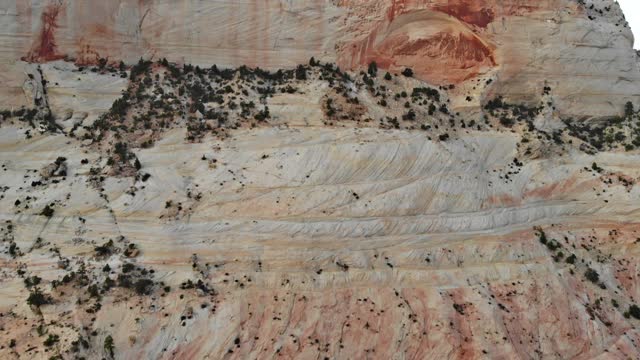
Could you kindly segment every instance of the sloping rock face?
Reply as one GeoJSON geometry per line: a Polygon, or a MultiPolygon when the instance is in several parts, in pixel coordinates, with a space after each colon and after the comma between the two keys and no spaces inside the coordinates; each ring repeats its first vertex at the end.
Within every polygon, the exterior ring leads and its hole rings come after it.
{"type": "Polygon", "coordinates": [[[362,36],[353,40],[345,40],[339,58],[341,64],[352,67],[366,64],[373,60],[397,70],[406,67],[412,68],[423,78],[434,83],[462,85],[465,97],[470,93],[482,96],[500,94],[521,100],[538,100],[539,89],[548,84],[554,87],[559,109],[577,115],[605,115],[613,110],[609,102],[620,104],[640,94],[638,86],[638,62],[630,48],[633,38],[617,5],[609,1],[576,1],[548,0],[535,2],[518,0],[496,1],[424,1],[401,0],[397,1],[374,1],[363,8],[355,2],[345,2],[352,15],[365,21],[353,21],[346,34],[361,32],[362,36]],[[485,87],[482,83],[488,79],[496,80],[493,86],[485,87]],[[371,18],[370,13],[379,13],[378,18],[371,18]],[[601,94],[611,94],[605,102],[601,94]],[[620,62],[610,68],[611,60],[620,62]]]}
{"type": "MultiPolygon", "coordinates": [[[[616,111],[626,102],[640,98],[638,61],[631,47],[633,37],[617,4],[607,0],[480,1],[421,0],[329,1],[312,0],[296,1],[220,1],[210,2],[183,0],[177,2],[155,1],[112,1],[95,4],[84,1],[40,0],[6,4],[0,16],[1,63],[5,64],[16,60],[45,61],[68,58],[79,64],[94,64],[101,58],[132,63],[143,57],[166,58],[171,61],[209,66],[213,63],[224,66],[258,66],[271,69],[294,66],[305,62],[312,56],[352,69],[364,67],[373,60],[392,71],[412,67],[420,78],[439,85],[460,85],[459,98],[464,99],[471,94],[476,100],[499,93],[523,101],[538,101],[542,88],[547,85],[554,87],[558,109],[568,114],[584,116],[607,116],[616,111]],[[492,79],[492,86],[484,86],[487,79],[492,79]]],[[[461,107],[473,105],[463,101],[461,107]]]]}
{"type": "Polygon", "coordinates": [[[0,6],[0,183],[0,359],[640,359],[640,87],[638,61],[619,8],[611,1],[525,0],[394,1],[70,1],[21,1],[0,6]]]}
{"type": "Polygon", "coordinates": [[[560,160],[529,161],[509,184],[493,170],[509,167],[516,148],[510,135],[474,133],[443,145],[430,142],[422,135],[404,131],[385,132],[369,129],[269,129],[241,131],[228,141],[185,145],[182,133],[171,133],[152,148],[137,153],[150,179],[145,182],[108,178],[100,189],[92,188],[82,146],[61,136],[16,141],[19,131],[9,128],[2,131],[3,184],[9,187],[2,202],[5,251],[14,242],[23,255],[4,255],[2,289],[2,343],[16,339],[16,347],[1,349],[3,357],[46,358],[58,352],[72,359],[74,351],[92,357],[109,356],[103,345],[109,335],[114,339],[116,358],[325,358],[555,358],[559,359],[636,358],[640,353],[639,321],[622,315],[640,296],[638,260],[638,187],[607,183],[619,173],[640,180],[638,155],[602,155],[597,158],[575,154],[560,160]],[[163,281],[151,295],[139,295],[123,287],[93,298],[85,288],[96,282],[101,290],[110,272],[102,272],[105,265],[118,274],[130,260],[119,251],[102,258],[95,249],[107,243],[112,238],[116,249],[127,248],[129,241],[142,251],[132,264],[155,272],[154,281],[163,281]],[[21,192],[22,174],[51,163],[57,155],[64,155],[69,166],[68,178],[21,192]],[[52,304],[43,305],[37,317],[25,302],[30,293],[16,273],[21,268],[25,277],[40,276],[42,290],[53,294],[52,304]],[[547,238],[561,244],[562,258],[539,241],[535,226],[543,226],[547,238]],[[65,278],[72,269],[77,276],[79,263],[84,262],[88,285],[65,278]],[[603,288],[583,278],[588,268],[597,269],[603,288]],[[604,176],[586,170],[594,160],[607,164],[604,176]],[[41,346],[51,333],[65,339],[51,347],[41,346]],[[46,203],[56,208],[52,218],[38,215],[46,203]],[[207,284],[205,290],[184,284],[185,280],[207,284]],[[218,159],[214,169],[199,154],[218,159]],[[168,209],[166,203],[180,204],[181,210],[168,209]],[[571,265],[564,260],[573,255],[579,258],[571,265]],[[43,284],[61,282],[54,290],[43,284]],[[38,326],[48,332],[38,336],[38,326]],[[85,349],[78,340],[92,344],[85,349]]]}

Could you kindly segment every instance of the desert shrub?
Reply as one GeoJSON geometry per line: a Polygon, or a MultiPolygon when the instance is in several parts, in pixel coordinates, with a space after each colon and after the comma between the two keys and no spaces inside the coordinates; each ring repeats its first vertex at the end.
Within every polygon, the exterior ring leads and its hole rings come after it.
{"type": "Polygon", "coordinates": [[[89,292],[90,297],[97,298],[99,299],[100,297],[99,289],[97,285],[95,284],[91,284],[87,289],[88,294],[89,292]]]}
{"type": "Polygon", "coordinates": [[[54,209],[49,205],[46,205],[42,210],[40,214],[40,215],[50,218],[52,217],[54,213],[54,209]]]}
{"type": "Polygon", "coordinates": [[[128,147],[127,143],[119,142],[115,144],[114,152],[119,156],[120,161],[124,163],[125,162],[129,159],[129,154],[128,147]]]}
{"type": "Polygon", "coordinates": [[[297,80],[306,80],[307,78],[306,68],[302,65],[298,65],[295,72],[295,76],[297,80]]]}
{"type": "Polygon", "coordinates": [[[490,111],[502,108],[504,104],[503,105],[502,97],[498,97],[488,101],[485,105],[485,110],[489,110],[490,111]]]}
{"type": "Polygon", "coordinates": [[[148,279],[138,279],[134,284],[134,289],[138,295],[146,295],[150,294],[154,283],[152,280],[148,279]]]}
{"type": "Polygon", "coordinates": [[[585,272],[585,274],[584,274],[587,279],[593,283],[598,283],[599,279],[599,275],[594,269],[588,268],[585,272]]]}
{"type": "Polygon", "coordinates": [[[94,250],[97,256],[103,257],[104,256],[108,256],[112,254],[114,249],[113,245],[114,245],[112,240],[110,240],[106,243],[95,247],[94,250]]]}
{"type": "Polygon", "coordinates": [[[41,306],[52,303],[50,297],[45,294],[37,287],[35,287],[30,293],[29,297],[27,299],[27,304],[34,306],[39,308],[41,306]]]}
{"type": "Polygon", "coordinates": [[[43,344],[47,347],[50,347],[59,342],[59,336],[55,334],[49,334],[48,338],[45,340],[43,344]]]}
{"type": "Polygon", "coordinates": [[[513,119],[503,115],[504,116],[501,116],[499,120],[501,125],[505,126],[506,127],[512,127],[515,123],[515,121],[513,119]]]}
{"type": "Polygon", "coordinates": [[[377,62],[373,61],[369,64],[367,73],[368,71],[369,76],[374,77],[376,77],[378,72],[378,68],[376,63],[377,62]]]}
{"type": "Polygon", "coordinates": [[[114,349],[115,351],[114,343],[113,339],[111,335],[108,335],[105,339],[103,347],[105,351],[111,357],[109,358],[114,358],[114,349]]]}
{"type": "Polygon", "coordinates": [[[124,263],[122,267],[122,271],[123,273],[127,273],[132,271],[136,268],[135,267],[132,263],[124,263]]]}
{"type": "Polygon", "coordinates": [[[264,121],[270,117],[269,109],[266,105],[263,110],[259,111],[254,117],[256,120],[260,121],[264,121]]]}
{"type": "Polygon", "coordinates": [[[328,117],[332,117],[336,112],[335,108],[333,106],[333,99],[329,98],[326,101],[326,114],[328,117]]]}
{"type": "Polygon", "coordinates": [[[36,276],[32,276],[24,279],[25,286],[28,288],[30,288],[36,286],[40,284],[42,279],[40,277],[36,276]]]}
{"type": "Polygon", "coordinates": [[[147,72],[151,65],[151,61],[145,60],[141,58],[140,58],[138,63],[131,68],[130,78],[131,80],[135,80],[138,76],[147,72]]]}
{"type": "Polygon", "coordinates": [[[541,243],[546,245],[546,244],[548,240],[544,231],[540,230],[538,230],[538,236],[539,240],[541,243]]]}
{"type": "Polygon", "coordinates": [[[593,170],[599,173],[603,171],[604,169],[598,166],[596,162],[593,162],[591,167],[592,169],[593,170]]]}
{"type": "Polygon", "coordinates": [[[552,239],[552,240],[547,241],[545,245],[550,251],[554,251],[562,247],[561,246],[556,240],[552,239]]]}
{"type": "Polygon", "coordinates": [[[625,105],[625,117],[629,118],[633,115],[634,111],[634,107],[632,102],[628,101],[625,105]]]}
{"type": "Polygon", "coordinates": [[[411,121],[415,120],[416,116],[415,111],[413,110],[409,110],[407,113],[402,116],[403,120],[406,120],[411,121]]]}
{"type": "Polygon", "coordinates": [[[427,87],[417,87],[419,88],[414,88],[411,95],[412,98],[418,98],[422,96],[423,95],[430,99],[431,99],[438,102],[440,101],[440,93],[435,89],[427,87]]]}
{"type": "Polygon", "coordinates": [[[453,307],[460,315],[464,315],[465,314],[464,309],[464,305],[455,303],[454,302],[453,307]]]}

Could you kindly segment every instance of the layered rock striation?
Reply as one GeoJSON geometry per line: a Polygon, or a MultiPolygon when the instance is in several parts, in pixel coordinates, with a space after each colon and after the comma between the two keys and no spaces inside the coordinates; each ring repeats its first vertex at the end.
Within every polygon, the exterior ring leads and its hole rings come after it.
{"type": "MultiPolygon", "coordinates": [[[[363,4],[359,1],[227,1],[205,2],[121,1],[89,4],[83,1],[40,0],[36,2],[7,4],[0,18],[1,63],[9,64],[19,59],[38,62],[67,58],[79,64],[95,64],[100,60],[134,62],[141,58],[166,58],[171,61],[209,66],[215,64],[226,66],[246,65],[274,69],[293,66],[305,62],[312,56],[351,69],[366,67],[371,60],[398,72],[410,66],[420,78],[439,85],[460,85],[459,98],[464,99],[471,93],[477,99],[503,94],[522,101],[537,101],[542,88],[548,84],[555,89],[558,109],[565,113],[582,116],[606,116],[616,111],[627,101],[639,99],[638,62],[632,47],[633,37],[617,3],[606,0],[548,0],[535,2],[519,0],[498,1],[378,0],[363,4]],[[483,86],[489,78],[493,81],[491,86],[483,86]]],[[[461,101],[460,107],[471,105],[461,101]]]]}
{"type": "Polygon", "coordinates": [[[640,357],[640,112],[638,60],[622,13],[613,1],[524,0],[432,1],[114,1],[94,3],[67,0],[6,3],[0,10],[0,155],[0,359],[143,358],[180,359],[634,359],[640,357]]]}

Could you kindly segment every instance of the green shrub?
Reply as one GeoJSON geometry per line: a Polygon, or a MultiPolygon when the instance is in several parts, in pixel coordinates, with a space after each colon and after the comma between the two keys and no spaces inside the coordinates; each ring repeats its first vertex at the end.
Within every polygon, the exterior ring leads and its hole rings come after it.
{"type": "Polygon", "coordinates": [[[298,65],[295,72],[295,76],[297,80],[306,80],[307,78],[306,68],[302,65],[298,65]]]}
{"type": "Polygon", "coordinates": [[[40,284],[42,279],[40,277],[36,276],[32,276],[24,279],[25,286],[28,288],[30,288],[36,286],[40,284]]]}
{"type": "Polygon", "coordinates": [[[37,287],[35,287],[27,299],[27,304],[34,306],[39,308],[39,307],[43,305],[49,304],[51,303],[51,299],[45,294],[41,292],[41,290],[37,287]]]}
{"type": "Polygon", "coordinates": [[[633,116],[634,111],[634,107],[632,102],[628,101],[625,105],[625,117],[629,118],[633,116]]]}
{"type": "Polygon", "coordinates": [[[146,61],[141,58],[140,58],[138,63],[131,68],[130,78],[131,80],[135,80],[138,76],[147,72],[151,65],[151,61],[146,61]]]}
{"type": "Polygon", "coordinates": [[[599,279],[599,275],[594,269],[588,268],[585,272],[585,276],[587,279],[593,283],[598,283],[599,279]]]}
{"type": "Polygon", "coordinates": [[[593,170],[599,173],[603,171],[603,169],[602,168],[598,166],[596,162],[593,162],[591,167],[592,169],[593,170]]]}
{"type": "Polygon", "coordinates": [[[109,335],[105,338],[104,345],[104,349],[110,357],[110,358],[114,358],[114,349],[115,351],[114,343],[113,339],[111,335],[109,335]]]}
{"type": "Polygon", "coordinates": [[[54,210],[50,205],[46,205],[41,212],[40,215],[50,218],[53,216],[54,212],[54,210]]]}
{"type": "Polygon", "coordinates": [[[378,68],[376,63],[377,62],[373,61],[369,64],[367,73],[368,71],[369,76],[374,77],[376,77],[378,72],[378,68]]]}
{"type": "Polygon", "coordinates": [[[112,254],[114,249],[114,247],[113,240],[109,240],[107,243],[95,247],[94,250],[97,256],[108,256],[112,254]]]}
{"type": "Polygon", "coordinates": [[[538,234],[539,240],[541,243],[546,245],[548,241],[546,235],[544,231],[540,230],[539,230],[538,234]]]}
{"type": "Polygon", "coordinates": [[[413,110],[409,110],[407,113],[402,116],[403,121],[404,120],[411,121],[415,120],[416,116],[415,111],[413,110]]]}
{"type": "Polygon", "coordinates": [[[140,279],[135,282],[134,287],[135,290],[138,295],[146,295],[150,294],[153,286],[153,281],[149,279],[140,279]]]}
{"type": "Polygon", "coordinates": [[[46,347],[50,347],[54,345],[55,343],[59,342],[59,336],[55,334],[50,334],[46,340],[45,339],[44,344],[46,347]]]}

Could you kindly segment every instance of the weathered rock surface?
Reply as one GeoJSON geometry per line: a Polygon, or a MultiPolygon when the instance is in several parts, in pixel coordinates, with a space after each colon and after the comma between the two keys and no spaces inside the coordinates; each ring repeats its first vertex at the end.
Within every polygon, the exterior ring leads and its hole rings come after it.
{"type": "MultiPolygon", "coordinates": [[[[135,264],[153,267],[160,278],[174,289],[184,280],[203,278],[219,292],[214,298],[187,292],[183,300],[176,289],[164,297],[121,300],[106,297],[92,327],[100,330],[96,343],[110,333],[115,340],[118,357],[217,358],[232,349],[227,358],[270,357],[277,353],[288,358],[452,358],[593,358],[603,354],[616,358],[635,358],[639,355],[637,321],[627,320],[610,303],[615,298],[623,309],[638,296],[638,188],[607,184],[585,169],[595,160],[606,163],[608,172],[622,172],[635,179],[640,179],[638,155],[602,155],[596,159],[574,153],[562,159],[530,162],[507,184],[492,170],[506,168],[514,156],[515,142],[508,135],[474,133],[447,144],[434,144],[418,133],[374,130],[272,129],[243,131],[227,142],[207,141],[196,145],[183,143],[184,134],[174,133],[138,156],[152,177],[131,197],[129,180],[106,179],[102,198],[86,181],[87,167],[80,164],[82,147],[60,136],[18,141],[11,127],[2,132],[3,183],[13,189],[4,193],[2,218],[12,222],[16,245],[26,252],[40,236],[45,245],[19,258],[32,275],[55,281],[66,273],[58,265],[59,257],[92,262],[93,246],[120,235],[135,242],[142,251],[135,264]],[[555,262],[531,230],[537,224],[601,274],[604,290],[583,279],[584,266],[555,262]],[[57,155],[66,155],[70,173],[67,180],[41,190],[20,191],[23,172],[51,162],[57,155]],[[50,220],[26,209],[13,216],[13,202],[28,194],[36,198],[28,204],[35,210],[63,198],[50,220]],[[166,201],[181,203],[184,210],[167,220],[166,201]],[[211,168],[198,154],[217,157],[219,168],[211,168]],[[180,314],[189,306],[195,311],[182,327],[180,314]],[[198,201],[186,194],[201,193],[198,201]],[[590,310],[596,300],[600,310],[590,310]]],[[[36,334],[30,341],[19,318],[31,312],[23,302],[28,294],[10,266],[6,268],[2,287],[3,339],[20,338],[16,351],[30,357],[38,355],[25,350],[42,342],[36,334]]],[[[58,321],[50,330],[87,321],[69,318],[62,297],[43,309],[44,322],[58,321]]],[[[116,270],[122,263],[115,257],[109,263],[116,270]]]]}
{"type": "Polygon", "coordinates": [[[92,358],[235,359],[637,359],[640,353],[640,178],[640,70],[622,14],[612,1],[417,1],[138,1],[83,2],[70,0],[5,3],[0,12],[0,106],[0,124],[0,359],[92,358]],[[345,74],[325,62],[273,74],[246,68],[223,71],[210,65],[251,65],[274,69],[308,63],[311,56],[355,70],[345,74]],[[200,69],[160,61],[120,67],[120,59],[133,64],[142,56],[203,65],[200,69]],[[362,72],[373,60],[381,70],[374,77],[362,72]],[[414,79],[399,74],[406,66],[414,69],[414,79]],[[569,114],[599,119],[568,119],[569,114]]]}
{"type": "MultiPolygon", "coordinates": [[[[633,37],[617,4],[609,0],[586,0],[582,6],[578,0],[509,1],[377,0],[368,2],[307,0],[303,1],[219,1],[211,2],[182,0],[178,2],[125,0],[89,4],[83,1],[41,0],[28,3],[18,2],[5,4],[0,15],[0,62],[5,66],[18,60],[45,61],[69,58],[80,64],[97,63],[100,58],[133,63],[140,57],[166,58],[172,61],[209,66],[213,63],[224,66],[249,65],[272,69],[293,66],[305,62],[312,56],[353,69],[364,67],[373,60],[395,72],[411,66],[419,77],[435,84],[457,84],[461,108],[476,104],[486,97],[501,94],[518,100],[537,101],[544,85],[553,86],[557,109],[566,114],[584,116],[607,116],[619,110],[626,101],[640,99],[640,68],[632,47],[633,37]],[[470,104],[463,100],[470,95],[476,100],[470,104]],[[494,80],[489,87],[484,83],[489,79],[494,80]]],[[[2,97],[4,106],[10,104],[17,89],[8,88],[2,97]]]]}

